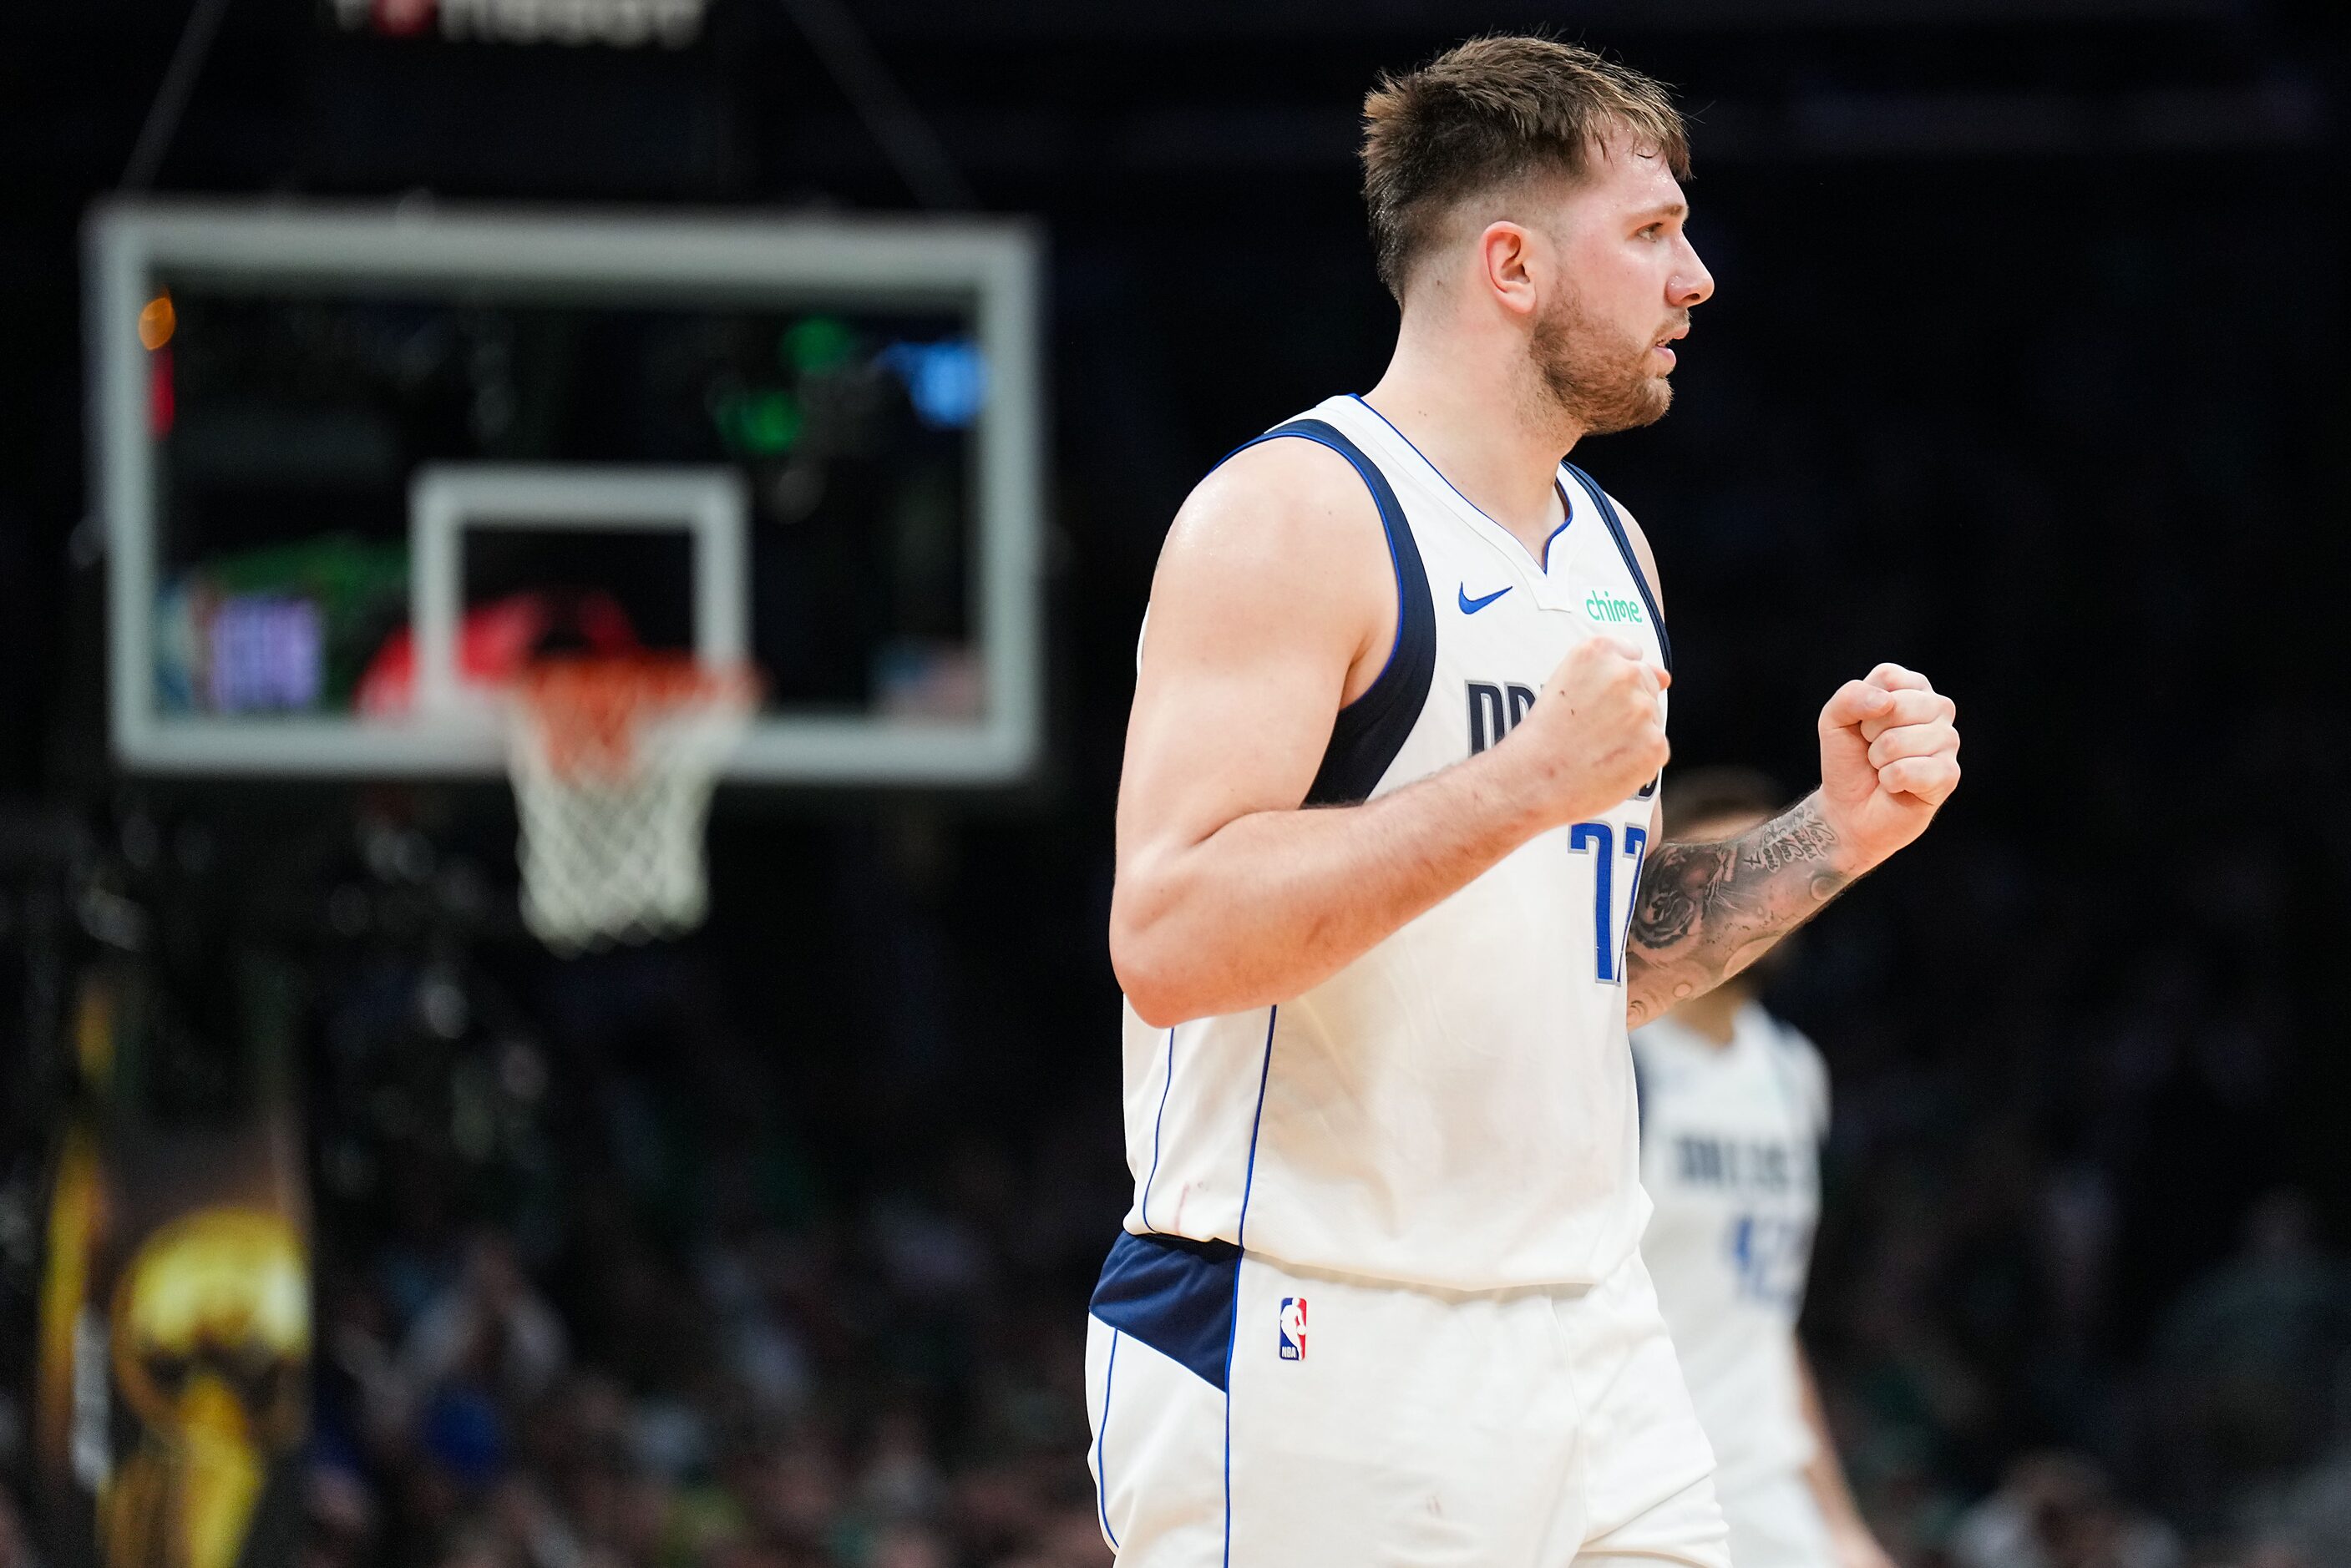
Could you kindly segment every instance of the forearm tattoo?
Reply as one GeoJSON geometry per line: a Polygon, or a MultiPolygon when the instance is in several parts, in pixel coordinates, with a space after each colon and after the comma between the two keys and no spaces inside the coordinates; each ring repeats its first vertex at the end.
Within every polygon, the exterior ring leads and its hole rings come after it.
{"type": "Polygon", "coordinates": [[[1852,879],[1829,864],[1839,837],[1810,798],[1738,839],[1709,843],[1667,843],[1646,857],[1627,937],[1628,1022],[1636,1027],[1739,971],[1840,894],[1852,879]]]}

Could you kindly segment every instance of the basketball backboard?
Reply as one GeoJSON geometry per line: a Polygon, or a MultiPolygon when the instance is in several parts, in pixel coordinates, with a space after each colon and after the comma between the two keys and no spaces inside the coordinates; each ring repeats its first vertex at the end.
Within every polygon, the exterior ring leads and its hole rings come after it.
{"type": "Polygon", "coordinates": [[[752,659],[768,695],[726,776],[759,783],[985,784],[1016,781],[1033,764],[1040,733],[1039,245],[1024,226],[994,221],[706,217],[145,201],[101,206],[89,226],[89,333],[99,499],[110,545],[110,722],[117,757],[135,773],[376,777],[496,774],[506,753],[484,693],[531,645],[611,638],[752,659]]]}

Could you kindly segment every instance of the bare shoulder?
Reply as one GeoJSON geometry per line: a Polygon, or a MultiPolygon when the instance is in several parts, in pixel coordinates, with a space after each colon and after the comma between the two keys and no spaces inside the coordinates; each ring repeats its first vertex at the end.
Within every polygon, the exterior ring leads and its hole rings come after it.
{"type": "Polygon", "coordinates": [[[1378,512],[1367,488],[1347,458],[1314,441],[1284,438],[1250,446],[1221,464],[1200,482],[1177,513],[1162,556],[1183,561],[1199,556],[1270,565],[1281,560],[1298,560],[1311,569],[1330,567],[1332,553],[1355,554],[1373,545],[1384,556],[1378,512]]]}
{"type": "Polygon", "coordinates": [[[1179,509],[1164,546],[1152,593],[1152,634],[1160,638],[1179,619],[1214,636],[1264,630],[1268,615],[1320,639],[1343,635],[1350,648],[1384,631],[1394,614],[1393,576],[1376,504],[1349,460],[1315,441],[1286,439],[1262,442],[1234,456],[1206,477],[1179,509]]]}
{"type": "Polygon", "coordinates": [[[1373,679],[1392,637],[1396,596],[1376,505],[1349,461],[1315,442],[1285,439],[1249,448],[1211,472],[1186,500],[1171,528],[1155,576],[1121,780],[1118,837],[1121,867],[1169,844],[1191,845],[1248,811],[1295,809],[1311,786],[1340,708],[1373,679]]]}

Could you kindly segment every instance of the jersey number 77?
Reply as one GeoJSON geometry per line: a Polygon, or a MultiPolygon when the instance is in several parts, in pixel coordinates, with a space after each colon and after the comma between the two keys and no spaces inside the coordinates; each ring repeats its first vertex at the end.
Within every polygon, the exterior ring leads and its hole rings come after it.
{"type": "Polygon", "coordinates": [[[1623,923],[1616,923],[1614,895],[1615,834],[1609,823],[1587,822],[1573,825],[1568,833],[1571,852],[1593,855],[1593,950],[1596,979],[1606,983],[1623,982],[1631,912],[1638,896],[1639,879],[1649,835],[1646,828],[1628,826],[1624,829],[1622,856],[1631,863],[1623,923]]]}

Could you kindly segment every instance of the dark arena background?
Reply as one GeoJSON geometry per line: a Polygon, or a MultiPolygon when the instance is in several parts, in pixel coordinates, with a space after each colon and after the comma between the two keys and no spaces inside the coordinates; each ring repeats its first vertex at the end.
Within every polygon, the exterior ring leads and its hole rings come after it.
{"type": "MultiPolygon", "coordinates": [[[[1770,998],[1822,1045],[1837,1081],[1822,1232],[1802,1325],[1864,1511],[1907,1568],[2325,1568],[2351,1562],[2351,811],[2341,532],[2351,523],[2345,317],[2346,15],[2327,0],[1597,0],[1584,5],[1237,0],[80,0],[0,15],[0,1568],[1099,1568],[1081,1361],[1086,1294],[1126,1201],[1109,910],[1113,808],[1140,614],[1172,512],[1220,453],[1318,399],[1377,379],[1395,317],[1372,271],[1353,157],[1364,88],[1477,29],[1540,27],[1595,44],[1670,83],[1694,122],[1693,239],[1715,273],[1665,423],[1578,449],[1656,543],[1675,647],[1675,765],[1736,762],[1807,787],[1818,702],[1882,658],[1926,670],[1960,703],[1969,776],[1931,835],[1809,929],[1770,998]],[[558,956],[517,915],[516,805],[495,767],[451,778],[127,757],[116,705],[132,680],[106,452],[96,217],[202,199],[238,210],[589,218],[660,224],[985,217],[1034,268],[1033,738],[1007,766],[726,782],[709,822],[709,919],[678,939],[558,956]],[[235,1276],[248,1293],[234,1334],[172,1311],[171,1280],[235,1276]]],[[[403,592],[400,462],[603,453],[733,464],[752,484],[753,641],[776,702],[968,718],[987,637],[960,320],[944,306],[824,315],[713,298],[700,337],[553,302],[375,307],[217,295],[192,270],[139,323],[158,369],[134,399],[168,462],[157,580],[230,604],[315,533],[348,593],[403,592]],[[833,421],[818,391],[857,353],[893,399],[833,421]]],[[[156,697],[188,722],[235,708],[347,702],[379,649],[296,610],[250,629],[313,654],[156,697]]],[[[662,637],[663,543],[576,544],[573,560],[662,637]]],[[[485,582],[549,581],[513,538],[468,548],[485,582]]]]}

